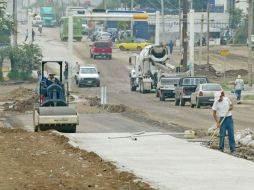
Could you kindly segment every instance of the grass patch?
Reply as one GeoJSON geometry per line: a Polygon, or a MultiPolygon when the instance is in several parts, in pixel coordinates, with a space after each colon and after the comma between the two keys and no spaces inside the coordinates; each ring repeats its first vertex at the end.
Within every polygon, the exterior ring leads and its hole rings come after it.
{"type": "Polygon", "coordinates": [[[224,83],[221,83],[221,85],[224,91],[231,91],[232,89],[232,85],[224,83]]]}
{"type": "Polygon", "coordinates": [[[254,100],[254,95],[245,95],[244,97],[243,95],[243,100],[254,100]]]}

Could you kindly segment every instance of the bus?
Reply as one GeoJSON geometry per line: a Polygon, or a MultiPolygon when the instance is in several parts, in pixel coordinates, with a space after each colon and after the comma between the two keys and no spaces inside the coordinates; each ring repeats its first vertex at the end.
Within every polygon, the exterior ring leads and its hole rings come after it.
{"type": "MultiPolygon", "coordinates": [[[[83,28],[82,26],[83,22],[83,18],[79,17],[73,17],[73,39],[78,40],[76,41],[81,41],[83,36],[83,28]]],[[[62,17],[60,20],[60,39],[63,41],[67,41],[68,39],[68,17],[62,17]]]]}

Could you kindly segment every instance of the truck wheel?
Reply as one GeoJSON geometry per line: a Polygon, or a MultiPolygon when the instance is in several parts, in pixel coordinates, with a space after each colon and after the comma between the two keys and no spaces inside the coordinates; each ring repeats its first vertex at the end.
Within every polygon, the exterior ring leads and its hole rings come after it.
{"type": "Polygon", "coordinates": [[[131,91],[136,91],[136,86],[131,86],[131,91]]]}
{"type": "Polygon", "coordinates": [[[199,108],[200,108],[200,103],[198,98],[197,97],[196,103],[196,107],[199,108]]]}
{"type": "Polygon", "coordinates": [[[195,106],[196,105],[191,103],[191,108],[194,108],[195,106]]]}
{"type": "Polygon", "coordinates": [[[110,61],[112,59],[112,55],[109,55],[108,58],[110,61]]]}
{"type": "Polygon", "coordinates": [[[93,59],[95,60],[96,59],[96,55],[93,55],[93,59]]]}
{"type": "Polygon", "coordinates": [[[175,99],[175,106],[179,106],[180,100],[176,98],[175,99]]]}
{"type": "Polygon", "coordinates": [[[34,132],[38,132],[39,131],[39,127],[37,126],[34,127],[34,132]]]}
{"type": "Polygon", "coordinates": [[[164,93],[161,92],[160,95],[160,101],[165,101],[165,97],[164,93]]]}
{"type": "Polygon", "coordinates": [[[181,96],[180,99],[180,106],[185,106],[185,101],[181,96]]]}

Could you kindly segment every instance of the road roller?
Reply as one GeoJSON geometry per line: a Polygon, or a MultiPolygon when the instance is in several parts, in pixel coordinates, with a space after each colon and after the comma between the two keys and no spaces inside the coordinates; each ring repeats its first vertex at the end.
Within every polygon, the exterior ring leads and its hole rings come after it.
{"type": "Polygon", "coordinates": [[[38,99],[37,97],[33,113],[33,117],[34,129],[35,132],[49,130],[54,129],[60,132],[75,133],[76,131],[76,127],[79,123],[79,116],[75,109],[69,106],[69,101],[68,76],[68,64],[66,61],[56,60],[43,59],[41,63],[41,71],[38,72],[38,89],[37,87],[38,99]],[[50,72],[48,71],[50,68],[50,72]]]}

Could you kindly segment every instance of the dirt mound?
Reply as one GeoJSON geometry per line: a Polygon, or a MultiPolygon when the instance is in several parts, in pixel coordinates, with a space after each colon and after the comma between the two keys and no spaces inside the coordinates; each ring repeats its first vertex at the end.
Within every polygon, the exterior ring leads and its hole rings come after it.
{"type": "Polygon", "coordinates": [[[100,106],[101,104],[100,105],[101,99],[99,97],[95,96],[96,97],[85,97],[85,101],[86,100],[84,104],[86,105],[93,106],[100,106]]]}
{"type": "Polygon", "coordinates": [[[195,64],[195,74],[199,76],[207,76],[209,78],[217,78],[221,76],[218,72],[217,74],[217,72],[211,64],[209,64],[199,65],[195,64]]]}
{"type": "Polygon", "coordinates": [[[126,111],[127,107],[125,105],[121,104],[119,105],[106,105],[105,108],[108,112],[113,113],[122,113],[126,111]]]}
{"type": "Polygon", "coordinates": [[[35,96],[35,91],[33,89],[23,88],[25,87],[20,87],[8,93],[8,96],[5,97],[9,99],[8,100],[24,99],[29,98],[33,96],[35,96]]]}
{"type": "Polygon", "coordinates": [[[244,76],[248,74],[248,71],[244,69],[241,69],[237,70],[227,70],[226,72],[226,76],[229,77],[235,77],[235,78],[239,75],[244,76]]]}
{"type": "Polygon", "coordinates": [[[4,111],[13,111],[22,112],[29,111],[33,110],[34,105],[36,96],[35,92],[33,89],[29,89],[22,87],[16,88],[18,89],[13,90],[6,95],[1,101],[9,101],[1,105],[4,107],[4,111]]]}
{"type": "Polygon", "coordinates": [[[1,180],[0,189],[17,189],[21,190],[34,189],[40,190],[45,189],[50,190],[85,189],[128,189],[151,190],[153,189],[148,184],[141,182],[139,178],[128,172],[120,172],[112,163],[105,161],[96,154],[92,152],[84,151],[73,147],[68,144],[68,139],[50,131],[36,133],[19,130],[8,129],[0,128],[0,139],[2,140],[0,144],[1,154],[0,158],[1,166],[0,174],[1,180]]]}
{"type": "MultiPolygon", "coordinates": [[[[221,72],[216,71],[212,65],[211,64],[197,65],[195,63],[195,74],[199,76],[206,76],[211,79],[216,79],[222,77],[223,77],[223,73],[221,72]]],[[[240,69],[238,70],[227,70],[226,72],[226,76],[229,77],[237,77],[239,75],[244,76],[248,74],[248,71],[244,69],[240,69]]]]}

